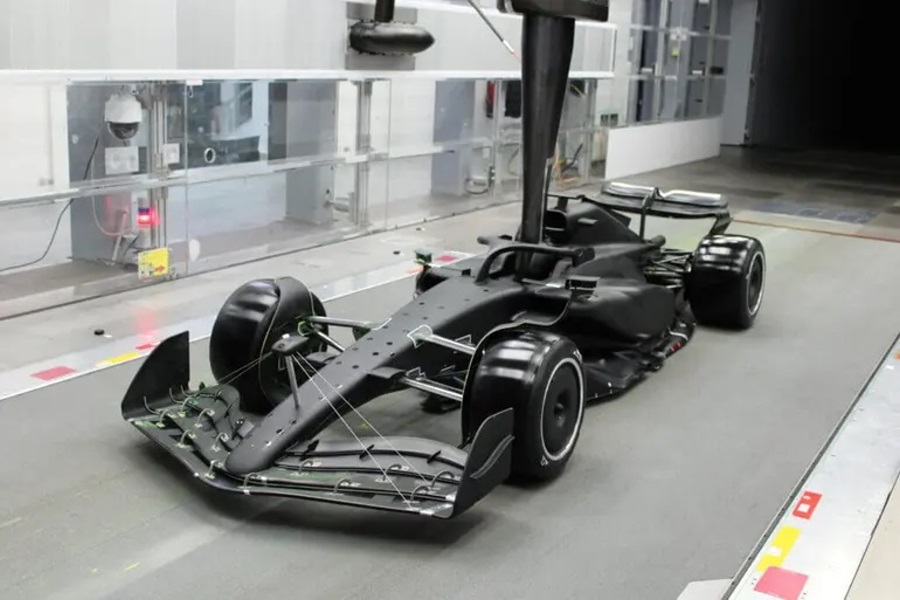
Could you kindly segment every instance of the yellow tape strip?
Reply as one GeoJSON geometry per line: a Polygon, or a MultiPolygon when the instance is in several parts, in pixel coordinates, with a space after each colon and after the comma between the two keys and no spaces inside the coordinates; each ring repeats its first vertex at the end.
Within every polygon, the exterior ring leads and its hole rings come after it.
{"type": "Polygon", "coordinates": [[[756,568],[757,572],[763,572],[770,567],[780,567],[787,557],[794,545],[800,534],[800,529],[789,526],[782,526],[775,535],[771,543],[762,556],[756,568]]]}
{"type": "Polygon", "coordinates": [[[140,352],[132,351],[127,353],[116,356],[99,362],[97,366],[111,366],[119,364],[141,357],[142,355],[140,352]]]}

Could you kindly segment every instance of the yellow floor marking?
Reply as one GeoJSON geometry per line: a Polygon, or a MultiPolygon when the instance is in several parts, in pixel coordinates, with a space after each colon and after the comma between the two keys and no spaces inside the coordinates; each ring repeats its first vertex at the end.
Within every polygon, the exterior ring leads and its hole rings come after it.
{"type": "Polygon", "coordinates": [[[778,567],[784,562],[800,534],[800,530],[794,527],[788,526],[782,526],[778,531],[756,567],[758,572],[763,572],[771,566],[778,567]]]}
{"type": "Polygon", "coordinates": [[[142,356],[140,352],[135,351],[131,351],[99,362],[97,366],[110,366],[119,364],[138,358],[142,356]]]}

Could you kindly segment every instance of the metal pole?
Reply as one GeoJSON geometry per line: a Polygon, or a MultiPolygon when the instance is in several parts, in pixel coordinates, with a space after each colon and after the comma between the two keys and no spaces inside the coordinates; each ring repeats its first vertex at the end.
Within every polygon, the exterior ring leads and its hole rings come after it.
{"type": "Polygon", "coordinates": [[[503,189],[502,178],[508,175],[501,168],[500,162],[502,155],[504,146],[503,141],[503,119],[505,115],[505,84],[504,80],[493,80],[494,90],[494,106],[492,130],[493,143],[492,148],[492,166],[494,176],[493,180],[494,184],[491,191],[492,196],[496,198],[498,195],[503,196],[503,189]]]}
{"type": "Polygon", "coordinates": [[[718,0],[711,0],[710,13],[710,36],[707,42],[706,62],[704,72],[703,96],[704,116],[708,116],[710,112],[710,104],[712,67],[714,59],[715,37],[717,29],[718,11],[718,0]]]}
{"type": "Polygon", "coordinates": [[[395,7],[395,0],[377,0],[374,11],[374,21],[386,23],[390,22],[394,19],[395,7]]]}
{"type": "MultiPolygon", "coordinates": [[[[149,169],[151,174],[163,179],[168,178],[169,170],[165,158],[164,148],[167,141],[167,122],[165,88],[165,84],[150,84],[151,107],[149,112],[150,130],[148,154],[150,161],[149,169]]],[[[161,248],[167,245],[166,218],[166,207],[168,195],[168,187],[164,186],[150,190],[150,206],[157,217],[157,222],[152,226],[150,244],[152,248],[161,248]]]]}
{"type": "MultiPolygon", "coordinates": [[[[574,46],[575,20],[532,14],[523,16],[523,66],[522,70],[523,108],[522,130],[523,134],[523,172],[524,188],[520,238],[522,242],[536,244],[542,242],[543,220],[546,200],[545,191],[560,125],[574,46]]],[[[525,252],[519,255],[518,272],[523,275],[531,258],[525,252]]]]}
{"type": "Polygon", "coordinates": [[[587,105],[584,130],[585,129],[582,152],[579,158],[579,171],[581,183],[585,184],[590,182],[594,151],[597,126],[597,98],[598,82],[595,80],[587,80],[585,94],[587,105]]]}
{"type": "Polygon", "coordinates": [[[296,410],[300,412],[300,401],[299,388],[294,365],[295,358],[292,356],[285,356],[284,358],[288,375],[291,390],[295,405],[296,410]]]}
{"type": "Polygon", "coordinates": [[[399,382],[411,388],[458,402],[463,402],[463,392],[439,384],[428,380],[404,377],[399,380],[399,382]]]}
{"type": "MultiPolygon", "coordinates": [[[[369,155],[372,151],[371,130],[371,120],[373,84],[371,80],[357,82],[357,154],[364,155],[369,155]]],[[[358,227],[368,227],[368,204],[370,164],[368,156],[365,160],[357,163],[354,196],[350,209],[352,221],[358,227]]]]}
{"type": "Polygon", "coordinates": [[[662,97],[664,88],[663,83],[663,78],[666,74],[666,64],[669,53],[669,47],[666,38],[666,31],[668,30],[669,10],[669,3],[665,0],[660,0],[660,10],[658,28],[659,26],[657,52],[657,59],[656,66],[654,70],[652,112],[652,120],[655,121],[659,118],[662,107],[662,97]]]}

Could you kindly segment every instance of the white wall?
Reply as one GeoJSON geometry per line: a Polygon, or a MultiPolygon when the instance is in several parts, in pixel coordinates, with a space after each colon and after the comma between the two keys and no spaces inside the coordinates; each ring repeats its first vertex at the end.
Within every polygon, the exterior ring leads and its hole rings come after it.
{"type": "MultiPolygon", "coordinates": [[[[347,45],[347,0],[2,0],[0,10],[0,69],[156,69],[343,69],[347,45]]],[[[437,37],[436,47],[421,57],[420,69],[482,70],[517,69],[517,64],[467,4],[399,0],[398,5],[419,8],[419,21],[437,37]]],[[[508,33],[511,44],[520,48],[519,18],[485,8],[500,29],[508,33]]],[[[576,50],[575,70],[594,70],[605,61],[601,54],[576,50]]],[[[579,41],[610,36],[610,31],[587,22],[579,25],[579,41]]]]}
{"type": "MultiPolygon", "coordinates": [[[[68,186],[68,158],[65,86],[22,85],[0,85],[0,187],[0,201],[68,186]]],[[[39,257],[45,248],[56,221],[65,204],[61,202],[34,208],[13,208],[0,214],[0,268],[30,261],[39,257]]],[[[69,217],[67,212],[61,221],[57,238],[46,259],[48,263],[58,262],[65,259],[71,251],[69,217]]]]}
{"type": "Polygon", "coordinates": [[[68,157],[66,131],[66,92],[64,86],[14,85],[0,85],[0,180],[2,184],[0,198],[10,198],[22,193],[32,193],[43,188],[49,188],[55,183],[62,187],[68,185],[68,157]]]}
{"type": "Polygon", "coordinates": [[[748,109],[755,37],[756,33],[756,20],[758,0],[733,0],[731,20],[731,38],[726,69],[726,89],[723,116],[722,145],[740,145],[744,143],[745,130],[747,125],[748,109]]]}
{"type": "Polygon", "coordinates": [[[611,179],[619,178],[719,156],[722,127],[722,118],[714,118],[617,128],[610,131],[609,147],[606,166],[606,178],[611,179]]]}

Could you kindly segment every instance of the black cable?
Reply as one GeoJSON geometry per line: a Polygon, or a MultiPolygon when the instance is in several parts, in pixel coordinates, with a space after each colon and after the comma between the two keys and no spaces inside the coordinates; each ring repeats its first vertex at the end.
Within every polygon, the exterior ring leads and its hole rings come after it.
{"type": "MultiPolygon", "coordinates": [[[[28,262],[1,268],[0,273],[34,265],[41,262],[49,254],[58,233],[62,218],[69,209],[76,198],[70,198],[59,214],[49,241],[45,249],[39,258],[28,262]]],[[[86,179],[90,171],[100,140],[100,134],[97,135],[93,148],[82,177],[82,181],[86,179]]]]}

